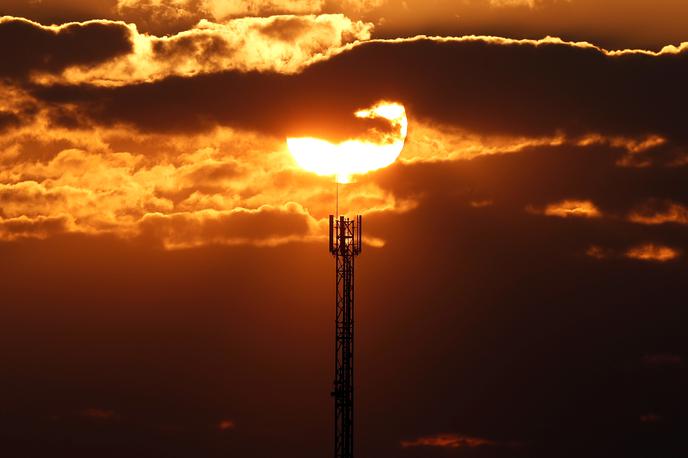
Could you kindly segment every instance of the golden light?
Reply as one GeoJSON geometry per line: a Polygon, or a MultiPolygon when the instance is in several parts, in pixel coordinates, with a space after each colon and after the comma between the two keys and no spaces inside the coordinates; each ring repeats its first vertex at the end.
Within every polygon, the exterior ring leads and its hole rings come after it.
{"type": "Polygon", "coordinates": [[[359,118],[382,118],[388,120],[394,129],[393,133],[386,133],[375,141],[360,139],[347,140],[340,143],[333,143],[325,140],[309,137],[287,138],[287,147],[299,166],[308,171],[325,176],[334,175],[337,182],[342,183],[350,182],[354,174],[362,174],[385,167],[393,163],[398,157],[403,148],[407,133],[408,123],[404,106],[395,102],[381,102],[369,108],[357,111],[353,114],[359,118]]]}

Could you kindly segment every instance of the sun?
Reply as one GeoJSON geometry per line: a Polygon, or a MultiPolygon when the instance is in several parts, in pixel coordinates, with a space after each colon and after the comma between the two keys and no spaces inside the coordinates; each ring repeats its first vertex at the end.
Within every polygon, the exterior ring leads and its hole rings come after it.
{"type": "Polygon", "coordinates": [[[384,134],[375,141],[363,139],[352,139],[337,143],[311,137],[287,138],[287,145],[291,154],[299,166],[308,171],[325,176],[334,176],[338,183],[347,183],[351,181],[353,175],[362,174],[385,167],[391,164],[397,159],[403,148],[407,133],[408,123],[404,106],[399,103],[383,101],[378,103],[371,107],[357,111],[353,114],[359,118],[382,118],[388,120],[394,128],[392,132],[384,134]]]}

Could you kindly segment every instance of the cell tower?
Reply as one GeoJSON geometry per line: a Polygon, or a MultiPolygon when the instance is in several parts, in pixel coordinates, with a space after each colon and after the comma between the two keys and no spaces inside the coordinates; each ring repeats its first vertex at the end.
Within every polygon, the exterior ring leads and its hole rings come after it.
{"type": "Polygon", "coordinates": [[[334,458],[353,458],[353,442],[354,380],[353,361],[354,339],[354,257],[360,254],[362,245],[362,218],[359,214],[354,220],[341,215],[337,220],[330,214],[329,219],[329,248],[336,261],[336,305],[335,374],[333,392],[335,417],[334,428],[334,458]]]}

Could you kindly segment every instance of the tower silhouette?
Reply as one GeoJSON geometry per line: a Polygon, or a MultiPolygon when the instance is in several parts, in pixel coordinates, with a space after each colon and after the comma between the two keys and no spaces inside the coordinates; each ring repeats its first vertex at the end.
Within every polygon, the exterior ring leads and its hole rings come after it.
{"type": "Polygon", "coordinates": [[[335,373],[333,391],[335,420],[334,425],[334,458],[353,458],[354,382],[353,358],[354,346],[354,258],[360,254],[362,245],[362,218],[359,214],[355,219],[350,219],[344,216],[336,217],[329,215],[329,248],[336,261],[336,307],[335,354],[335,373]]]}

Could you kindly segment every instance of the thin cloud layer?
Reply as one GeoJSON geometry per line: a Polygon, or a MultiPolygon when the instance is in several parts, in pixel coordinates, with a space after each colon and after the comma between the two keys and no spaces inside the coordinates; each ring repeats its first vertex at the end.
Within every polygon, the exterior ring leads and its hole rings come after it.
{"type": "Polygon", "coordinates": [[[688,225],[688,207],[681,204],[669,201],[660,202],[656,201],[650,201],[636,208],[629,216],[630,221],[641,224],[654,225],[669,223],[688,225]]]}
{"type": "Polygon", "coordinates": [[[666,262],[671,261],[680,256],[679,251],[672,247],[651,243],[647,243],[630,248],[626,253],[627,258],[643,261],[658,262],[666,262]]]}
{"type": "MultiPolygon", "coordinates": [[[[571,217],[594,218],[600,218],[602,215],[598,208],[590,201],[572,200],[565,200],[547,205],[542,211],[543,215],[566,218],[571,217]]],[[[532,208],[532,211],[536,212],[538,211],[532,208]]]]}
{"type": "Polygon", "coordinates": [[[401,441],[401,446],[405,448],[412,447],[435,447],[455,449],[458,448],[473,448],[487,446],[493,446],[497,445],[497,442],[487,439],[456,434],[438,434],[438,435],[422,437],[414,440],[401,441]]]}
{"type": "Polygon", "coordinates": [[[155,213],[145,214],[140,223],[142,236],[161,241],[166,248],[186,248],[211,244],[249,244],[273,246],[292,241],[300,241],[311,232],[310,226],[316,224],[299,204],[292,203],[281,207],[262,206],[255,210],[237,209],[229,211],[207,210],[169,214],[155,213]]]}
{"type": "Polygon", "coordinates": [[[599,260],[624,259],[654,263],[665,263],[670,261],[674,261],[680,258],[682,254],[677,248],[656,243],[642,243],[630,247],[624,251],[597,245],[592,245],[588,247],[585,253],[588,256],[599,260]]]}

